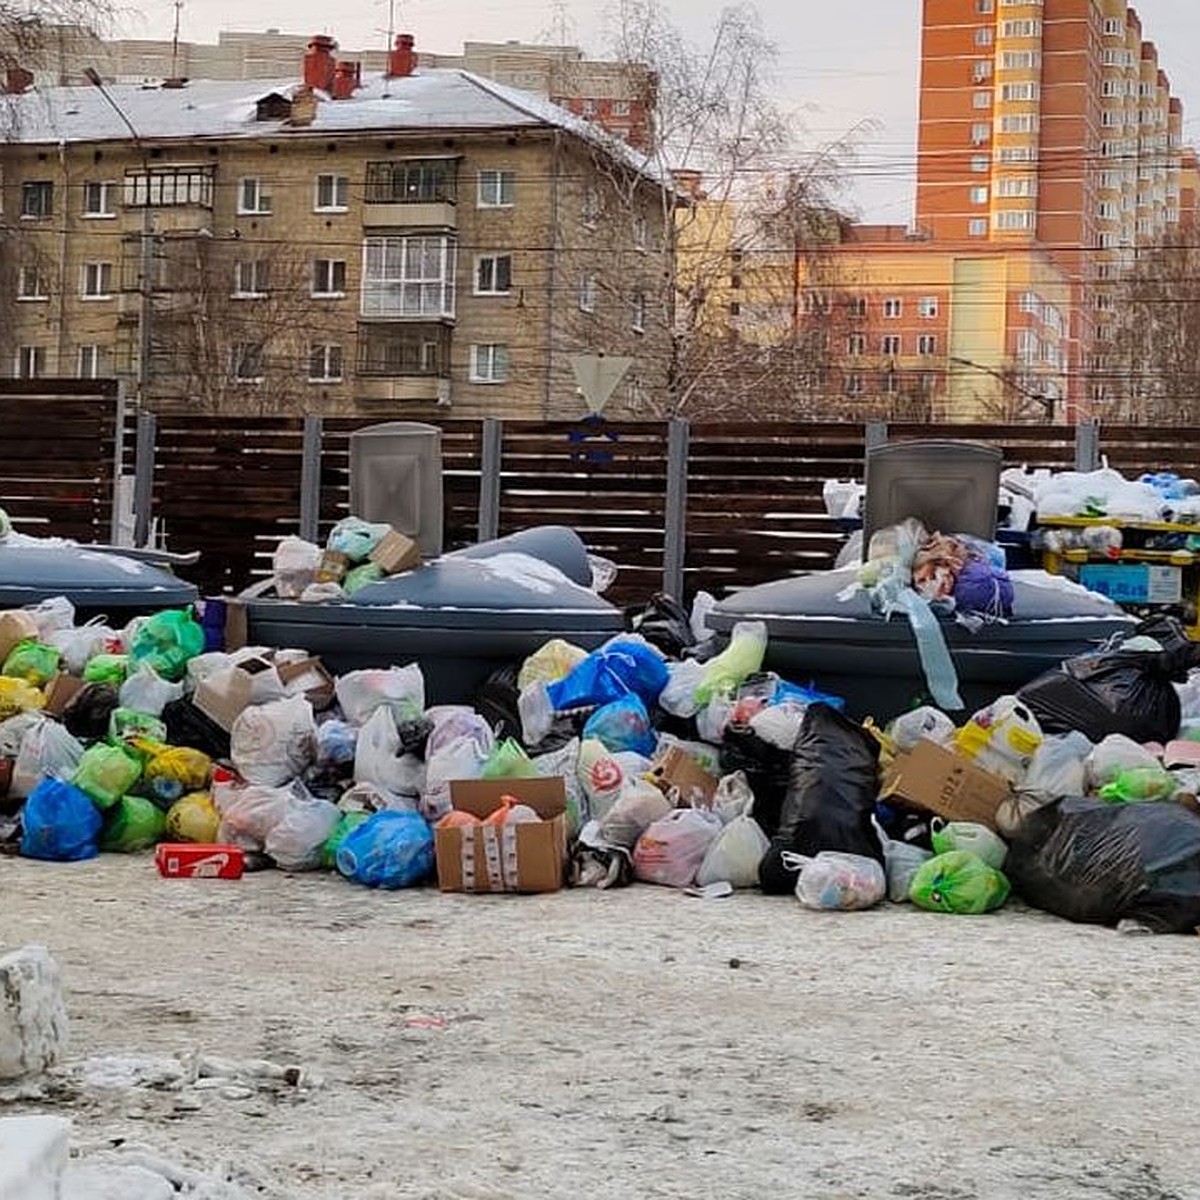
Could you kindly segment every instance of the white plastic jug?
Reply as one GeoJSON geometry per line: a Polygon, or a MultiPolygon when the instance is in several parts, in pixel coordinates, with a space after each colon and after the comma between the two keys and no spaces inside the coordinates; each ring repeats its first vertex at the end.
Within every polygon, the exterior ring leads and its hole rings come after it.
{"type": "Polygon", "coordinates": [[[959,730],[955,738],[955,746],[959,753],[975,762],[980,767],[1017,785],[1022,781],[1035,753],[1042,742],[1043,736],[1037,721],[1030,710],[1015,696],[1008,694],[975,714],[970,721],[959,730]]]}

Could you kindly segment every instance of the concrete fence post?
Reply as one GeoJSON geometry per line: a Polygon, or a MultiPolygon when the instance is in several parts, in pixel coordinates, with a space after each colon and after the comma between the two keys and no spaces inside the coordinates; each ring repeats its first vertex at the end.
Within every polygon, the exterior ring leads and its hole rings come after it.
{"type": "Polygon", "coordinates": [[[687,517],[687,485],[690,438],[690,426],[686,420],[672,417],[668,426],[667,480],[664,521],[663,592],[683,603],[685,573],[687,517]]]}

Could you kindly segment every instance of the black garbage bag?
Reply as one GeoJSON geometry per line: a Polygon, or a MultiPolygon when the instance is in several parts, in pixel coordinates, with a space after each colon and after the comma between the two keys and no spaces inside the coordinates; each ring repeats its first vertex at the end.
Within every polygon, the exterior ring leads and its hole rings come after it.
{"type": "Polygon", "coordinates": [[[88,742],[107,737],[111,713],[119,706],[118,688],[113,684],[87,683],[72,697],[63,712],[62,723],[73,736],[82,741],[88,742]]]}
{"type": "Polygon", "coordinates": [[[1044,733],[1053,734],[1079,731],[1096,743],[1111,734],[1123,734],[1140,743],[1170,741],[1177,736],[1181,718],[1180,700],[1173,684],[1185,682],[1192,667],[1200,662],[1200,646],[1189,641],[1177,622],[1170,618],[1159,618],[1139,624],[1134,633],[1156,638],[1164,647],[1160,652],[1140,652],[1116,648],[1071,659],[1022,688],[1017,695],[1035,715],[1044,733]]]}
{"type": "Polygon", "coordinates": [[[1012,840],[1004,869],[1019,894],[1031,905],[1076,922],[1113,925],[1127,918],[1158,932],[1193,932],[1200,923],[1200,816],[1173,802],[1140,803],[1121,806],[1080,798],[1062,798],[1023,819],[1012,840]]]}
{"type": "Polygon", "coordinates": [[[689,615],[680,603],[665,593],[656,593],[642,609],[627,610],[626,619],[630,631],[641,635],[648,642],[672,658],[682,658],[696,643],[689,615]]]}
{"type": "MultiPolygon", "coordinates": [[[[477,691],[473,703],[476,710],[492,727],[498,739],[513,738],[521,741],[524,734],[518,706],[519,692],[518,679],[522,663],[514,663],[494,671],[477,691]]],[[[555,718],[549,733],[534,747],[526,747],[531,753],[544,754],[560,748],[579,735],[586,717],[559,716],[555,718]]]]}
{"type": "Polygon", "coordinates": [[[230,735],[187,699],[183,698],[168,703],[162,710],[162,718],[167,730],[167,742],[173,746],[183,746],[201,751],[215,760],[228,759],[230,755],[230,735]]]}
{"type": "Polygon", "coordinates": [[[743,771],[755,798],[753,816],[768,837],[773,837],[778,829],[781,810],[790,785],[793,752],[778,747],[762,739],[750,725],[730,724],[726,730],[720,750],[720,764],[723,775],[743,771]]]}
{"type": "Polygon", "coordinates": [[[786,894],[795,889],[796,873],[783,864],[783,854],[790,852],[810,856],[829,849],[883,860],[882,848],[872,820],[878,788],[878,742],[867,731],[827,704],[812,704],[807,710],[792,753],[790,786],[781,810],[779,828],[759,867],[760,885],[767,894],[786,894]]]}

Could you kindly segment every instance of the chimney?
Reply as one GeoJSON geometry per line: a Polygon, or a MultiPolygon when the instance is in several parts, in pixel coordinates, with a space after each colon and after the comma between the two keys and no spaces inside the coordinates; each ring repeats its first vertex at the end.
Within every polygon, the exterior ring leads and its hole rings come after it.
{"type": "Polygon", "coordinates": [[[308,87],[328,92],[332,91],[335,73],[334,53],[337,48],[337,41],[328,35],[317,34],[313,36],[308,45],[308,49],[304,57],[304,84],[308,87]]]}
{"type": "Polygon", "coordinates": [[[11,66],[6,71],[3,91],[12,95],[18,95],[27,91],[34,84],[34,77],[33,73],[19,66],[11,66]]]}
{"type": "Polygon", "coordinates": [[[334,100],[342,100],[349,99],[357,88],[361,86],[361,64],[356,61],[341,60],[336,63],[335,72],[332,84],[331,95],[334,100]]]}
{"type": "Polygon", "coordinates": [[[411,76],[417,64],[417,56],[414,49],[415,41],[413,34],[398,34],[395,38],[394,47],[389,51],[386,78],[401,78],[411,76]]]}

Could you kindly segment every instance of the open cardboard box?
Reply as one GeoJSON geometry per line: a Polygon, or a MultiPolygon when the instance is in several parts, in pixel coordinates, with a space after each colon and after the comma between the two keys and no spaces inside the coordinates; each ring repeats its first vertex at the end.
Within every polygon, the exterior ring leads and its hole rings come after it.
{"type": "Polygon", "coordinates": [[[436,860],[439,889],[450,892],[511,892],[538,893],[558,891],[563,885],[567,854],[565,782],[560,776],[528,779],[451,781],[452,808],[484,819],[501,806],[501,797],[508,795],[536,810],[542,821],[494,826],[454,826],[435,829],[436,860]]]}
{"type": "Polygon", "coordinates": [[[922,738],[911,752],[898,756],[888,773],[880,797],[882,801],[904,808],[928,812],[948,820],[976,822],[996,831],[996,813],[1000,806],[1012,793],[1007,781],[980,768],[970,761],[934,742],[922,738]]]}
{"type": "Polygon", "coordinates": [[[672,802],[681,807],[712,808],[719,780],[700,766],[692,756],[679,746],[672,746],[652,764],[650,773],[656,784],[672,802]]]}
{"type": "Polygon", "coordinates": [[[301,693],[309,700],[315,711],[321,711],[331,705],[334,699],[336,682],[319,657],[311,656],[293,662],[277,664],[277,672],[280,680],[289,695],[301,693]]]}
{"type": "Polygon", "coordinates": [[[61,718],[76,695],[87,685],[81,678],[64,673],[58,673],[50,680],[45,689],[46,702],[44,711],[51,715],[61,718]]]}
{"type": "Polygon", "coordinates": [[[422,557],[420,548],[416,541],[392,528],[380,541],[370,553],[369,561],[379,566],[387,576],[408,571],[421,565],[422,557]]]}
{"type": "Polygon", "coordinates": [[[238,716],[256,700],[256,688],[273,685],[277,694],[283,695],[283,687],[276,666],[269,658],[256,656],[246,658],[236,665],[222,668],[206,678],[198,685],[192,698],[193,705],[228,733],[238,716]],[[273,678],[265,681],[258,678],[269,672],[273,678]]]}

